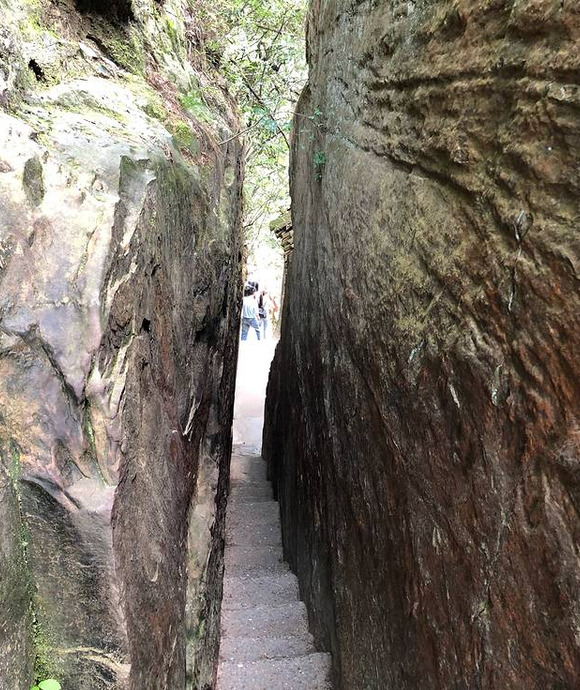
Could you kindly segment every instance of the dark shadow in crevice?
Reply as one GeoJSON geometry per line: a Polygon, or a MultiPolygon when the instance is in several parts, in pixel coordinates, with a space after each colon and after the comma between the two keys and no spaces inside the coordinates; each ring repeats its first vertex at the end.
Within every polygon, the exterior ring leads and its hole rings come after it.
{"type": "Polygon", "coordinates": [[[124,22],[134,19],[134,15],[131,0],[76,0],[76,7],[80,12],[88,14],[97,14],[104,17],[104,18],[124,22]]]}
{"type": "Polygon", "coordinates": [[[28,64],[28,68],[33,72],[37,81],[42,82],[46,82],[46,77],[44,71],[40,65],[33,59],[31,59],[28,64]]]}

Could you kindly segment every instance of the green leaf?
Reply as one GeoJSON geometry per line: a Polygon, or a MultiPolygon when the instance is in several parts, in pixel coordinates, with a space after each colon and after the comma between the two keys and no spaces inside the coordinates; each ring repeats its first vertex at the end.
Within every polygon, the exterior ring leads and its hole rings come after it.
{"type": "Polygon", "coordinates": [[[62,690],[61,686],[59,682],[53,679],[47,679],[39,683],[40,690],[62,690]]]}
{"type": "Polygon", "coordinates": [[[31,690],[40,690],[39,686],[37,685],[35,685],[31,687],[31,690]]]}
{"type": "Polygon", "coordinates": [[[325,165],[326,163],[326,154],[322,151],[317,151],[314,155],[314,162],[315,166],[320,167],[325,165]]]}

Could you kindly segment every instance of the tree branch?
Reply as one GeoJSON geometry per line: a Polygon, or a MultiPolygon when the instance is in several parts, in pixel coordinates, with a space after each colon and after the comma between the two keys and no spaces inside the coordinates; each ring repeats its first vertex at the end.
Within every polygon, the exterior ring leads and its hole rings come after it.
{"type": "Polygon", "coordinates": [[[257,102],[268,114],[272,120],[275,123],[279,133],[281,134],[289,150],[290,148],[290,143],[285,133],[269,108],[263,101],[252,86],[244,75],[242,75],[242,79],[244,83],[257,102]]]}
{"type": "Polygon", "coordinates": [[[245,129],[235,134],[223,141],[218,143],[218,145],[222,145],[227,143],[239,137],[258,126],[262,121],[265,117],[263,115],[260,119],[245,129]]]}

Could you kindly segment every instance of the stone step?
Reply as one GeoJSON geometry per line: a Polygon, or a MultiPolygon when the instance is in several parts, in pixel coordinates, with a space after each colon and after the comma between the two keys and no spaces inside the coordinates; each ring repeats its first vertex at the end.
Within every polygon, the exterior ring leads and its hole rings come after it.
{"type": "Polygon", "coordinates": [[[287,572],[289,568],[283,557],[282,548],[279,546],[229,546],[225,552],[225,572],[227,576],[244,575],[249,575],[254,574],[258,575],[282,573],[287,572]]]}
{"type": "Polygon", "coordinates": [[[263,485],[257,484],[247,484],[237,485],[232,488],[228,501],[228,504],[247,502],[254,502],[269,501],[273,500],[273,492],[270,484],[265,482],[263,485]]]}
{"type": "Polygon", "coordinates": [[[262,606],[233,610],[224,610],[222,614],[222,639],[243,637],[258,638],[287,637],[292,636],[299,637],[306,641],[311,641],[312,637],[308,629],[307,613],[303,602],[297,602],[276,606],[262,606]]]}
{"type": "Polygon", "coordinates": [[[279,525],[275,523],[258,523],[247,525],[238,523],[233,525],[228,525],[226,529],[226,545],[243,546],[281,546],[281,533],[279,525]]]}
{"type": "Polygon", "coordinates": [[[230,477],[230,482],[232,486],[232,491],[241,493],[250,492],[254,490],[259,491],[266,491],[272,492],[272,485],[270,481],[266,479],[257,479],[251,480],[240,478],[242,479],[237,479],[230,477]]]}
{"type": "Polygon", "coordinates": [[[218,675],[217,690],[331,690],[330,679],[330,655],[318,653],[289,659],[279,659],[263,660],[246,663],[240,662],[224,662],[220,664],[218,675]]]}
{"type": "Polygon", "coordinates": [[[250,479],[242,477],[240,478],[232,477],[230,474],[230,485],[232,489],[259,488],[265,488],[267,487],[271,489],[272,485],[270,481],[266,479],[250,479]]]}
{"type": "Polygon", "coordinates": [[[230,479],[230,487],[231,491],[241,490],[246,489],[266,489],[271,490],[272,485],[269,481],[265,480],[257,480],[234,479],[230,479]]]}
{"type": "Polygon", "coordinates": [[[268,659],[291,658],[310,654],[316,651],[313,644],[312,639],[298,636],[287,636],[289,637],[257,638],[242,637],[222,639],[220,647],[220,662],[241,662],[256,661],[262,659],[268,659]]]}
{"type": "Polygon", "coordinates": [[[251,525],[257,523],[280,524],[279,519],[279,505],[275,500],[268,501],[250,502],[239,504],[229,505],[227,513],[227,521],[229,525],[242,524],[251,525]]]}
{"type": "Polygon", "coordinates": [[[224,581],[222,610],[229,609],[233,610],[263,606],[276,606],[299,601],[299,591],[297,577],[292,573],[288,572],[283,574],[255,576],[251,577],[245,576],[225,576],[224,581]]]}
{"type": "Polygon", "coordinates": [[[234,448],[231,455],[232,461],[260,461],[266,464],[265,460],[262,457],[260,452],[258,448],[249,446],[243,446],[238,450],[234,448]]]}
{"type": "Polygon", "coordinates": [[[298,581],[283,559],[279,506],[274,500],[271,484],[266,480],[266,464],[253,449],[236,447],[232,458],[230,488],[226,524],[225,570],[222,601],[220,657],[216,690],[330,690],[330,655],[316,653],[312,635],[309,630],[306,607],[299,599],[298,581]]]}
{"type": "Polygon", "coordinates": [[[233,480],[256,481],[266,480],[267,476],[267,466],[265,461],[259,457],[239,457],[233,456],[231,461],[230,472],[230,478],[233,480]]]}
{"type": "Polygon", "coordinates": [[[249,456],[254,457],[261,458],[261,445],[256,445],[244,443],[242,444],[234,444],[232,451],[232,457],[245,457],[249,456]]]}

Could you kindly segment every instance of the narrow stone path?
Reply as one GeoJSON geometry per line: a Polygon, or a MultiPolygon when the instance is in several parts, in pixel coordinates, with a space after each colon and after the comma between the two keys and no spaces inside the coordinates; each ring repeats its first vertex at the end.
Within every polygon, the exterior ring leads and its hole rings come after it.
{"type": "Polygon", "coordinates": [[[283,560],[278,502],[273,501],[271,484],[266,480],[266,466],[256,449],[237,446],[234,450],[231,469],[231,492],[228,506],[224,590],[221,625],[221,643],[217,690],[330,690],[330,655],[316,652],[308,625],[305,605],[299,600],[298,581],[283,560]]]}

